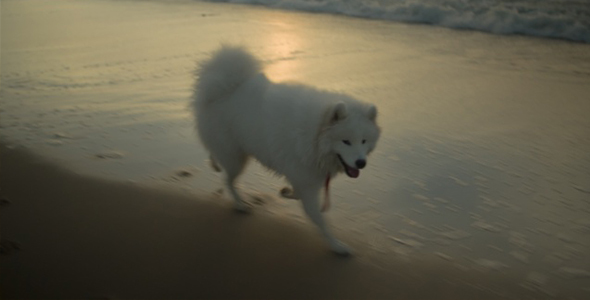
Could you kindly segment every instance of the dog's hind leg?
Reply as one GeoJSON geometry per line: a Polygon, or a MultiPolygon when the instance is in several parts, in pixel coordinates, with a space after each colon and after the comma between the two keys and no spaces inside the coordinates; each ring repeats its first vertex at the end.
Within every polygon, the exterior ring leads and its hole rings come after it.
{"type": "Polygon", "coordinates": [[[236,179],[241,173],[247,161],[248,157],[242,153],[235,153],[232,155],[228,155],[216,156],[217,162],[223,169],[225,172],[226,178],[225,178],[227,187],[230,193],[234,200],[234,208],[240,212],[250,212],[250,207],[241,197],[237,191],[234,184],[236,179]]]}
{"type": "Polygon", "coordinates": [[[319,203],[319,195],[320,187],[311,189],[307,188],[302,189],[294,186],[298,196],[300,196],[304,211],[305,211],[308,216],[319,229],[322,234],[329,244],[332,251],[339,255],[348,256],[352,253],[349,247],[345,244],[341,242],[333,236],[327,227],[327,225],[320,210],[319,203]]]}

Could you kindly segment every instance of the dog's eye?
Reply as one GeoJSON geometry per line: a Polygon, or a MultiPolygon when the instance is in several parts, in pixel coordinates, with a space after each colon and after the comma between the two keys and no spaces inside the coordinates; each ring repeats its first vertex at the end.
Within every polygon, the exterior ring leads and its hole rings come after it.
{"type": "Polygon", "coordinates": [[[365,144],[366,142],[367,141],[363,139],[362,142],[362,144],[365,144]]]}
{"type": "Polygon", "coordinates": [[[349,140],[343,140],[342,142],[345,144],[350,146],[351,144],[349,140]]]}

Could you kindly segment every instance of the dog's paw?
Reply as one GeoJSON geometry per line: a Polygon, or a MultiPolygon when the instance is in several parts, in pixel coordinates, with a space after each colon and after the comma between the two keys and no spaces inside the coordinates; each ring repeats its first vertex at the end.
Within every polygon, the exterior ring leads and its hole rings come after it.
{"type": "Polygon", "coordinates": [[[280,192],[281,197],[289,199],[297,199],[294,194],[294,190],[288,187],[285,187],[281,189],[280,192]]]}
{"type": "Polygon", "coordinates": [[[329,244],[333,253],[339,256],[346,257],[352,256],[353,253],[351,248],[345,244],[337,240],[334,241],[329,244]]]}

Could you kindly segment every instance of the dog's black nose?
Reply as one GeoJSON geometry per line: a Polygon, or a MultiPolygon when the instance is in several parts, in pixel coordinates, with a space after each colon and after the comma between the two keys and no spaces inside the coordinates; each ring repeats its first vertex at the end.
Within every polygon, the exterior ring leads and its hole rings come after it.
{"type": "Polygon", "coordinates": [[[355,163],[357,168],[360,169],[364,168],[366,165],[366,161],[363,159],[358,159],[355,163]]]}

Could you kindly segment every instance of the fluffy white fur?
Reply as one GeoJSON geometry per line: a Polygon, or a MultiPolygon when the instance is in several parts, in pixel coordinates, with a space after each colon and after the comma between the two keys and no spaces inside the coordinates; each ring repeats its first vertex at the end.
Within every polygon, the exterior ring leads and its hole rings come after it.
{"type": "Polygon", "coordinates": [[[333,251],[345,255],[350,253],[349,248],[332,236],[325,223],[319,208],[319,193],[326,179],[344,171],[349,177],[357,177],[365,164],[367,155],[373,150],[380,135],[380,129],[376,124],[377,110],[374,105],[363,103],[347,95],[324,91],[298,84],[281,84],[270,82],[262,72],[261,63],[244,49],[237,47],[224,46],[209,59],[201,64],[198,70],[193,103],[198,133],[203,144],[210,152],[212,164],[216,170],[225,172],[227,187],[235,201],[237,210],[246,211],[250,208],[242,199],[234,187],[235,178],[241,173],[248,158],[252,157],[270,169],[286,177],[293,187],[288,196],[301,200],[304,210],[324,235],[333,251]]]}

